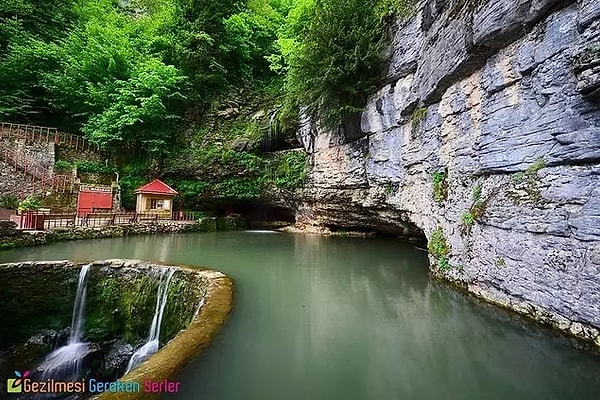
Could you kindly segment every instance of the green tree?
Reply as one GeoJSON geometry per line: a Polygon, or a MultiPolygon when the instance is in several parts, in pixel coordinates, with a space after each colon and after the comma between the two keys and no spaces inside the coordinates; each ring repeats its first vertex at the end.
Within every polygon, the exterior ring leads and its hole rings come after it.
{"type": "Polygon", "coordinates": [[[250,0],[247,9],[231,16],[224,20],[225,30],[225,51],[235,72],[239,81],[244,82],[254,79],[267,77],[273,75],[269,67],[268,57],[279,50],[276,45],[278,28],[284,23],[283,17],[277,9],[273,8],[267,0],[250,0]]]}
{"type": "Polygon", "coordinates": [[[292,98],[298,105],[308,107],[308,113],[314,113],[321,107],[325,121],[331,124],[338,122],[343,115],[360,110],[364,105],[367,96],[375,87],[381,75],[382,59],[385,42],[385,36],[379,19],[373,8],[373,2],[369,0],[316,0],[315,5],[310,11],[310,20],[295,48],[289,56],[289,70],[287,78],[287,88],[292,98]]]}
{"type": "Polygon", "coordinates": [[[64,30],[65,26],[69,26],[72,22],[74,18],[73,7],[76,0],[46,0],[42,1],[32,0],[3,0],[0,6],[0,57],[8,51],[10,46],[28,41],[30,37],[46,41],[56,39],[64,30]]]}
{"type": "Polygon", "coordinates": [[[287,16],[287,24],[280,32],[278,43],[282,56],[272,55],[271,60],[273,68],[278,68],[286,73],[286,91],[288,108],[297,109],[302,107],[311,115],[322,118],[329,126],[338,123],[344,116],[362,110],[369,94],[375,89],[381,78],[384,61],[384,51],[389,42],[385,21],[387,16],[393,13],[400,15],[408,15],[412,9],[408,0],[297,0],[287,16]]]}
{"type": "Polygon", "coordinates": [[[215,1],[211,0],[175,0],[177,19],[174,23],[172,28],[175,33],[174,46],[168,61],[180,67],[189,78],[195,93],[194,101],[199,102],[201,107],[208,103],[216,95],[223,92],[228,88],[235,77],[230,71],[231,66],[226,57],[224,38],[225,34],[224,20],[242,8],[243,2],[236,0],[215,1]]]}
{"type": "Polygon", "coordinates": [[[108,94],[110,105],[100,112],[92,116],[84,127],[84,131],[90,140],[105,148],[130,154],[147,155],[158,159],[168,154],[176,139],[175,134],[181,118],[181,105],[185,97],[180,90],[184,87],[185,79],[174,66],[167,66],[158,59],[151,59],[137,65],[134,69],[129,79],[116,82],[114,91],[108,94]]]}
{"type": "Polygon", "coordinates": [[[42,122],[46,123],[55,119],[55,112],[49,104],[49,94],[43,82],[45,74],[57,68],[59,61],[55,45],[32,37],[22,39],[19,44],[12,44],[9,51],[0,61],[0,86],[3,90],[0,94],[0,119],[7,120],[42,122]]]}

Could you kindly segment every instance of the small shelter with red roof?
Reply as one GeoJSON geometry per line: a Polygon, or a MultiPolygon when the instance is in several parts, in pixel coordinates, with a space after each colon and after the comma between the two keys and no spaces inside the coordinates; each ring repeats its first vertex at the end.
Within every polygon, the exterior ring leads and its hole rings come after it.
{"type": "Polygon", "coordinates": [[[173,198],[179,193],[159,179],[156,179],[144,185],[135,190],[135,194],[137,195],[136,204],[136,213],[171,213],[173,206],[173,198]]]}

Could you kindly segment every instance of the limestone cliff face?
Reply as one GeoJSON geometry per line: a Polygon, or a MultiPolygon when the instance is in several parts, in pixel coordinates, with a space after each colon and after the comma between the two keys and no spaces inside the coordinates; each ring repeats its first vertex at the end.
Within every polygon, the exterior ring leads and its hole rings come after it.
{"type": "Polygon", "coordinates": [[[301,196],[297,218],[300,223],[317,226],[361,227],[400,233],[420,229],[443,250],[431,257],[432,271],[463,285],[475,294],[528,315],[600,345],[600,3],[596,0],[505,0],[475,1],[423,0],[415,17],[398,27],[389,56],[389,66],[381,89],[372,95],[361,117],[361,129],[341,128],[333,132],[322,129],[315,123],[306,120],[298,136],[311,156],[310,184],[301,196]]]}

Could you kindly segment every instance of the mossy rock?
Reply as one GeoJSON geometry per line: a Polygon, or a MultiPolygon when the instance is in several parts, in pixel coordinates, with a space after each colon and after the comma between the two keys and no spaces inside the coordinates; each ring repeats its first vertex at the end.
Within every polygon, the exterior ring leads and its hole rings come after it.
{"type": "Polygon", "coordinates": [[[50,329],[59,330],[70,325],[78,278],[79,268],[75,268],[69,263],[58,264],[54,266],[43,264],[22,263],[0,265],[0,281],[5,284],[0,292],[0,315],[4,316],[0,326],[0,343],[9,346],[31,336],[42,329],[50,329]]]}

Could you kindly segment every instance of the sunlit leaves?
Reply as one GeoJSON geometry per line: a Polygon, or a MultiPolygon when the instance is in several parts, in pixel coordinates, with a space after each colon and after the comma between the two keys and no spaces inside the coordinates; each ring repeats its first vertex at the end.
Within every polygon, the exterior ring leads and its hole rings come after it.
{"type": "Polygon", "coordinates": [[[186,79],[175,67],[166,65],[157,59],[150,59],[135,66],[130,79],[117,81],[115,90],[107,95],[110,105],[101,112],[91,117],[84,130],[90,140],[104,147],[114,147],[157,157],[163,156],[168,153],[175,140],[176,129],[181,115],[181,104],[186,98],[181,91],[185,86],[186,79]]]}

